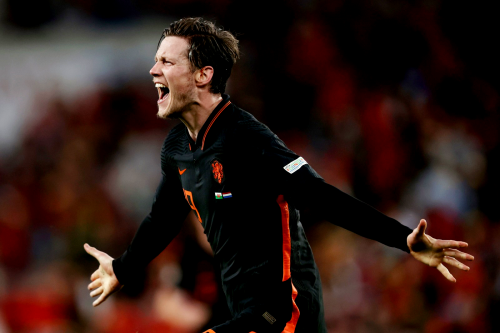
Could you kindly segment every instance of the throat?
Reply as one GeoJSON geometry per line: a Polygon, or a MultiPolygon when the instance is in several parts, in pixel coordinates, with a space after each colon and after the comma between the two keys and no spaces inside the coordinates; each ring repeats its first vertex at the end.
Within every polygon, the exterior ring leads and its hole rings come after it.
{"type": "Polygon", "coordinates": [[[199,131],[194,131],[188,127],[188,131],[189,135],[193,141],[194,142],[196,143],[199,131]]]}

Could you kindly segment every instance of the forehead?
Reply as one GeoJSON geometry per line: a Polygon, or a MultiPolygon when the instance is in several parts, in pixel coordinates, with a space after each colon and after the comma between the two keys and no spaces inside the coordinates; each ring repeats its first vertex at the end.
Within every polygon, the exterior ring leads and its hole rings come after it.
{"type": "Polygon", "coordinates": [[[187,52],[189,45],[187,39],[181,37],[173,36],[166,36],[163,40],[155,55],[155,59],[162,57],[174,59],[178,60],[183,58],[187,58],[187,52]]]}

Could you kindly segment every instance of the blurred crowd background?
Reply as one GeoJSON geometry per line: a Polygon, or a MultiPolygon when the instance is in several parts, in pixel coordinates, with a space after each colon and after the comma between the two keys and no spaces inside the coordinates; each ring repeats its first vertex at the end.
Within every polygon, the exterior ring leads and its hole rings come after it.
{"type": "Polygon", "coordinates": [[[0,332],[45,333],[198,332],[230,318],[218,282],[218,274],[198,223],[189,216],[180,235],[148,268],[136,285],[128,286],[94,309],[87,287],[91,273],[98,267],[97,261],[82,250],[85,241],[116,258],[123,252],[149,210],[160,175],[160,149],[164,138],[176,122],[156,118],[157,93],[148,74],[162,30],[179,17],[200,16],[214,20],[240,38],[242,58],[235,67],[227,89],[233,102],[262,120],[329,182],[413,228],[425,217],[429,223],[428,232],[436,238],[465,240],[475,258],[468,273],[450,269],[458,281],[455,285],[403,252],[362,238],[319,219],[317,211],[304,215],[304,224],[320,270],[324,292],[325,314],[329,332],[424,332],[429,333],[500,332],[500,217],[498,188],[500,184],[500,82],[499,19],[492,1],[305,0],[273,1],[190,0],[150,1],[122,0],[0,0],[0,332]]]}

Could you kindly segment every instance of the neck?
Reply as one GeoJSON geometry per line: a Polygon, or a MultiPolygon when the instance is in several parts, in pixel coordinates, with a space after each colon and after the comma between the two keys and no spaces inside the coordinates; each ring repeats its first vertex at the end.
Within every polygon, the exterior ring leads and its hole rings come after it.
{"type": "Polygon", "coordinates": [[[216,107],[220,102],[222,98],[220,94],[215,95],[210,93],[203,96],[198,99],[197,103],[194,103],[189,110],[184,111],[180,117],[180,120],[185,124],[192,139],[196,141],[198,134],[209,116],[216,107]]]}

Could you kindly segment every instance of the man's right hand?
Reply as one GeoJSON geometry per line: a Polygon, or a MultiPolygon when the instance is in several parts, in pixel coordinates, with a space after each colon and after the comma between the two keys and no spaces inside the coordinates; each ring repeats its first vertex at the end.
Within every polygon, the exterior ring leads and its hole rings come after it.
{"type": "Polygon", "coordinates": [[[88,286],[88,289],[91,290],[90,296],[93,297],[100,295],[100,297],[92,303],[94,307],[99,305],[103,302],[113,293],[122,287],[114,273],[112,265],[113,258],[107,254],[98,250],[97,249],[86,244],[84,244],[85,251],[96,259],[97,259],[100,265],[98,269],[91,275],[91,282],[88,286]]]}

